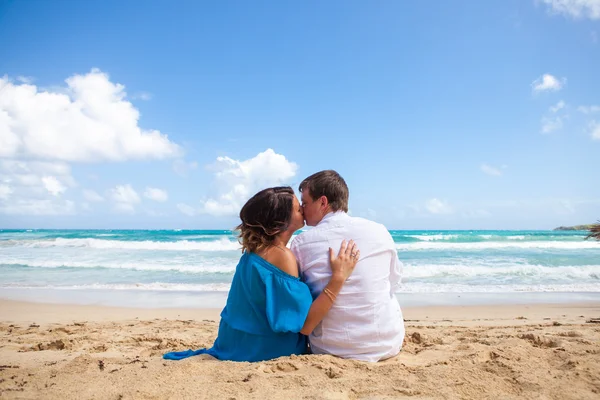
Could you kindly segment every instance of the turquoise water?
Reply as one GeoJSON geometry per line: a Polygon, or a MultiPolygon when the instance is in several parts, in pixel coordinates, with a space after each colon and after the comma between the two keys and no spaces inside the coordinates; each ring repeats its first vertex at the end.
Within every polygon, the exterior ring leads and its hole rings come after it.
{"type": "MultiPolygon", "coordinates": [[[[73,298],[86,291],[101,290],[111,293],[130,290],[144,296],[151,292],[227,292],[241,252],[232,231],[136,230],[0,230],[0,294],[17,290],[35,297],[36,291],[68,291],[73,298]]],[[[573,292],[600,292],[600,243],[584,240],[586,232],[522,231],[391,231],[401,260],[404,264],[403,281],[399,294],[458,293],[573,292]]]]}

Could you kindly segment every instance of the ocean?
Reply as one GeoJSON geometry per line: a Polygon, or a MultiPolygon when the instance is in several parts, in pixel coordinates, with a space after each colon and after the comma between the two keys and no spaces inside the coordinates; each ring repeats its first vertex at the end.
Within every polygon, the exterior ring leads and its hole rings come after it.
{"type": "MultiPolygon", "coordinates": [[[[142,306],[222,306],[240,255],[240,247],[232,231],[219,230],[0,230],[0,297],[7,299],[142,306]]],[[[584,240],[587,232],[575,231],[390,231],[403,265],[403,284],[398,294],[399,298],[442,299],[473,296],[500,295],[505,299],[517,294],[545,293],[547,298],[563,298],[570,293],[587,293],[595,297],[600,294],[600,242],[584,240]]]]}

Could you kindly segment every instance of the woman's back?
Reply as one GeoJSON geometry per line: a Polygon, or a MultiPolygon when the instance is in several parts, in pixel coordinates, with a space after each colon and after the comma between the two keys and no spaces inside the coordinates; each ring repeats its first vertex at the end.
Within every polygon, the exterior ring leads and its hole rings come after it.
{"type": "Polygon", "coordinates": [[[237,266],[226,305],[221,314],[221,320],[218,337],[212,349],[205,352],[221,360],[244,361],[260,361],[292,354],[303,354],[306,349],[306,337],[298,333],[302,328],[312,302],[312,298],[307,286],[297,278],[286,273],[254,253],[244,253],[237,266]]]}

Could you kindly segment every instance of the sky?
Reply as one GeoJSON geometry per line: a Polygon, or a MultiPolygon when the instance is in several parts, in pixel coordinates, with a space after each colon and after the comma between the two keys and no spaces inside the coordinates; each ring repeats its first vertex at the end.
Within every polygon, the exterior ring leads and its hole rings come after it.
{"type": "Polygon", "coordinates": [[[232,229],[237,223],[240,206],[259,189],[279,185],[297,186],[307,176],[324,169],[334,169],[344,177],[350,189],[350,213],[385,224],[390,229],[551,229],[557,226],[594,222],[600,215],[600,0],[460,0],[449,2],[365,1],[206,1],[0,1],[0,228],[143,229],[232,229]]]}

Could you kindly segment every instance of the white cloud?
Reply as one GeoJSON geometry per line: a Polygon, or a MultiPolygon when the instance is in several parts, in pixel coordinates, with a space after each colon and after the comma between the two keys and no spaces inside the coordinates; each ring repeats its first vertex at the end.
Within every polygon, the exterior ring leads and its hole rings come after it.
{"type": "Polygon", "coordinates": [[[561,117],[543,117],[541,121],[542,123],[541,133],[547,134],[560,129],[563,127],[563,122],[561,117]]]}
{"type": "Polygon", "coordinates": [[[76,210],[74,202],[67,200],[61,200],[55,201],[52,199],[19,199],[0,206],[0,213],[11,215],[24,215],[29,216],[52,215],[65,215],[74,214],[76,210]]]}
{"type": "Polygon", "coordinates": [[[112,189],[112,199],[117,202],[134,203],[139,203],[141,200],[139,196],[136,191],[132,188],[130,184],[124,185],[119,185],[112,189]]]}
{"type": "Polygon", "coordinates": [[[71,170],[68,164],[60,162],[30,161],[24,161],[5,159],[0,159],[0,181],[9,186],[11,191],[10,199],[0,197],[0,213],[10,214],[52,215],[70,214],[75,211],[74,205],[58,196],[68,188],[74,186],[75,182],[71,175],[71,170]]]}
{"type": "Polygon", "coordinates": [[[66,187],[59,181],[54,177],[52,176],[44,176],[42,179],[44,186],[48,192],[54,196],[58,196],[66,191],[66,187]]]}
{"type": "MultiPolygon", "coordinates": [[[[175,158],[181,155],[181,148],[160,131],[143,129],[138,126],[139,112],[127,99],[124,86],[110,81],[108,75],[94,68],[87,74],[70,76],[62,87],[44,88],[32,84],[33,78],[19,76],[14,80],[0,76],[0,182],[10,186],[10,203],[4,195],[0,200],[0,213],[11,214],[56,215],[76,213],[75,203],[59,198],[67,189],[77,185],[71,174],[70,162],[96,162],[175,158]]],[[[130,212],[136,202],[116,201],[116,208],[130,212]]],[[[96,193],[83,191],[87,201],[101,201],[103,197],[96,193]]]]}
{"type": "Polygon", "coordinates": [[[115,204],[115,210],[122,212],[133,213],[135,210],[135,205],[139,204],[141,201],[140,197],[136,191],[132,188],[130,184],[124,185],[118,185],[111,190],[111,197],[115,204]]]}
{"type": "Polygon", "coordinates": [[[590,133],[592,139],[595,140],[600,140],[600,123],[599,123],[595,121],[591,121],[589,125],[590,133]]]}
{"type": "Polygon", "coordinates": [[[578,107],[578,111],[585,114],[591,114],[600,112],[600,106],[596,105],[592,105],[590,106],[582,106],[578,107]]]}
{"type": "Polygon", "coordinates": [[[552,106],[548,109],[553,113],[555,113],[564,108],[565,108],[566,104],[565,102],[561,100],[554,106],[552,106]]]}
{"type": "Polygon", "coordinates": [[[0,184],[0,199],[3,200],[7,200],[13,192],[13,191],[9,185],[4,184],[0,184]]]}
{"type": "Polygon", "coordinates": [[[144,196],[149,199],[159,202],[166,202],[168,199],[168,193],[165,191],[157,188],[147,187],[144,193],[144,196]]]}
{"type": "Polygon", "coordinates": [[[34,80],[32,77],[26,76],[17,76],[16,80],[19,82],[26,84],[32,84],[34,80]]]}
{"type": "Polygon", "coordinates": [[[153,95],[151,93],[142,91],[143,92],[138,92],[133,95],[132,98],[133,99],[137,99],[145,101],[148,101],[152,99],[153,97],[153,95]]]}
{"type": "Polygon", "coordinates": [[[197,168],[198,167],[198,163],[194,161],[188,163],[181,159],[178,159],[173,162],[172,169],[178,174],[182,176],[187,176],[188,172],[197,168]]]}
{"type": "Polygon", "coordinates": [[[563,87],[566,82],[566,78],[559,79],[554,76],[550,74],[543,74],[543,75],[534,81],[533,81],[531,85],[534,92],[549,91],[558,91],[563,87]]]}
{"type": "Polygon", "coordinates": [[[0,159],[0,180],[5,181],[12,182],[15,188],[32,187],[46,188],[42,178],[46,176],[53,176],[65,186],[74,186],[75,182],[71,175],[71,169],[68,164],[59,162],[24,161],[5,159],[0,159]]]}
{"type": "Polygon", "coordinates": [[[565,102],[562,100],[553,106],[550,106],[547,115],[541,119],[541,133],[546,134],[562,129],[564,120],[568,118],[568,115],[563,111],[567,106],[565,102]]]}
{"type": "Polygon", "coordinates": [[[186,204],[182,203],[178,203],[177,206],[177,207],[181,213],[182,213],[189,216],[194,216],[198,213],[197,210],[190,206],[186,204]]]}
{"type": "Polygon", "coordinates": [[[482,164],[480,168],[483,173],[493,176],[500,176],[502,175],[502,171],[499,169],[495,167],[491,166],[487,164],[482,164]]]}
{"type": "Polygon", "coordinates": [[[124,86],[110,81],[108,75],[94,68],[90,73],[83,75],[74,75],[66,79],[67,89],[53,91],[40,89],[32,84],[14,84],[5,77],[0,79],[0,157],[54,160],[72,162],[118,161],[134,159],[158,159],[173,158],[182,153],[180,147],[169,140],[167,136],[156,130],[144,130],[138,126],[139,111],[127,100],[124,86]]]}
{"type": "Polygon", "coordinates": [[[563,14],[575,18],[588,18],[593,20],[600,19],[600,0],[540,0],[546,4],[549,9],[552,13],[563,14]]]}
{"type": "Polygon", "coordinates": [[[425,204],[425,208],[432,214],[449,214],[453,212],[452,207],[447,203],[443,201],[436,198],[433,198],[428,200],[425,204]]]}
{"type": "Polygon", "coordinates": [[[104,198],[96,192],[92,190],[86,189],[84,190],[83,191],[83,195],[86,200],[90,202],[100,202],[104,201],[104,198]]]}
{"type": "Polygon", "coordinates": [[[228,157],[218,157],[216,162],[211,168],[215,173],[215,177],[219,193],[218,197],[209,199],[202,202],[201,212],[217,216],[228,215],[237,215],[245,201],[259,190],[272,186],[282,185],[296,174],[298,167],[296,163],[288,161],[285,156],[275,153],[271,148],[250,159],[242,161],[232,159],[228,157]]]}

